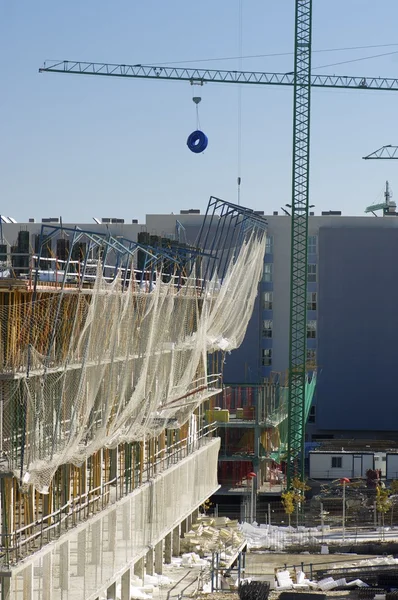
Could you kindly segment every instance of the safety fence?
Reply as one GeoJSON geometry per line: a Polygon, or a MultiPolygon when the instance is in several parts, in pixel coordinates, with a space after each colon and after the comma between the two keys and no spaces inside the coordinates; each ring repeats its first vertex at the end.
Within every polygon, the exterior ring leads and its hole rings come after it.
{"type": "Polygon", "coordinates": [[[89,489],[89,491],[75,495],[71,494],[68,501],[47,514],[43,514],[38,518],[8,533],[4,532],[0,535],[1,543],[0,560],[3,565],[15,564],[20,560],[40,549],[46,544],[58,538],[65,532],[85,520],[152,480],[158,475],[174,466],[207,444],[215,437],[216,431],[215,424],[203,426],[195,435],[188,435],[167,447],[156,452],[152,456],[144,452],[137,456],[135,469],[141,476],[132,477],[129,486],[125,485],[126,474],[116,468],[116,475],[107,481],[101,481],[100,485],[89,489]]]}

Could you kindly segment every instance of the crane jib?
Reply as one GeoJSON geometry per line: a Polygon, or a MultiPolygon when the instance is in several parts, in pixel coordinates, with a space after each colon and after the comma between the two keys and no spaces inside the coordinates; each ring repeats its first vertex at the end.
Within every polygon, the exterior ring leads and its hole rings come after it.
{"type": "MultiPolygon", "coordinates": [[[[236,71],[208,70],[179,68],[173,67],[161,67],[149,65],[122,65],[102,63],[93,63],[77,61],[65,61],[47,62],[40,68],[38,72],[62,73],[116,77],[174,80],[186,81],[194,84],[215,83],[294,86],[294,72],[284,73],[275,73],[236,71]]],[[[317,75],[310,75],[311,86],[316,87],[373,90],[398,91],[398,79],[392,78],[345,76],[345,75],[317,75]]]]}

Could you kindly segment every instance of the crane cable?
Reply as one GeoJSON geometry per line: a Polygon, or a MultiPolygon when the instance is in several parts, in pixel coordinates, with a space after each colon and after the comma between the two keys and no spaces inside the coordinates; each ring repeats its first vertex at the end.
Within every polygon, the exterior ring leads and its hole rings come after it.
{"type": "MultiPolygon", "coordinates": [[[[240,205],[241,193],[241,159],[242,137],[242,86],[238,84],[238,103],[237,126],[237,168],[238,172],[237,183],[237,204],[240,205]]],[[[239,57],[238,66],[238,70],[242,71],[243,45],[243,0],[239,0],[238,13],[238,51],[239,57]]]]}

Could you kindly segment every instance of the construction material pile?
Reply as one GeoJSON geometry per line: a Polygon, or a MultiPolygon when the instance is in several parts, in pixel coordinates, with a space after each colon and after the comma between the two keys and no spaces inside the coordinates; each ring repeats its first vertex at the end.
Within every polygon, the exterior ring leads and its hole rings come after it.
{"type": "Polygon", "coordinates": [[[327,570],[318,572],[317,578],[308,579],[304,571],[295,568],[293,571],[283,570],[276,572],[276,590],[281,591],[294,589],[303,591],[314,590],[322,591],[360,589],[359,598],[373,598],[376,594],[398,588],[398,559],[388,556],[366,559],[352,563],[341,563],[329,566],[327,570]]]}
{"type": "Polygon", "coordinates": [[[210,555],[214,552],[219,552],[221,561],[226,561],[235,554],[237,549],[244,543],[244,535],[239,531],[238,521],[229,519],[228,517],[219,517],[201,516],[197,523],[193,525],[191,530],[184,534],[184,538],[181,541],[181,550],[183,553],[183,557],[193,553],[197,554],[202,558],[210,555]]]}
{"type": "Polygon", "coordinates": [[[271,526],[263,524],[259,525],[256,524],[242,523],[240,529],[247,542],[250,549],[264,549],[277,552],[284,551],[287,547],[298,545],[307,547],[316,545],[320,547],[322,540],[326,537],[325,532],[331,531],[328,526],[324,527],[322,533],[322,527],[316,527],[312,528],[300,527],[296,528],[285,526],[271,526]]]}

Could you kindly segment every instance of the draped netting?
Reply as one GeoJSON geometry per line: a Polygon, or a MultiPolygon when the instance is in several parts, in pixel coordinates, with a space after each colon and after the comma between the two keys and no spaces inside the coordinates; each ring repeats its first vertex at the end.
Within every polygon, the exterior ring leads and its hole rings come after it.
{"type": "Polygon", "coordinates": [[[166,428],[180,426],[203,400],[216,392],[221,375],[208,373],[208,352],[231,351],[241,344],[251,315],[263,266],[266,232],[253,229],[233,253],[221,281],[216,271],[209,280],[199,285],[194,275],[188,276],[177,286],[174,279],[164,283],[160,275],[148,289],[133,280],[128,286],[123,285],[123,273],[119,273],[112,282],[106,279],[101,268],[97,268],[95,282],[90,289],[65,288],[51,291],[40,290],[30,299],[0,309],[0,346],[3,404],[1,439],[2,453],[1,469],[10,471],[42,492],[46,491],[58,466],[67,463],[80,464],[101,447],[115,447],[120,443],[141,440],[146,436],[156,435],[166,428]]]}

